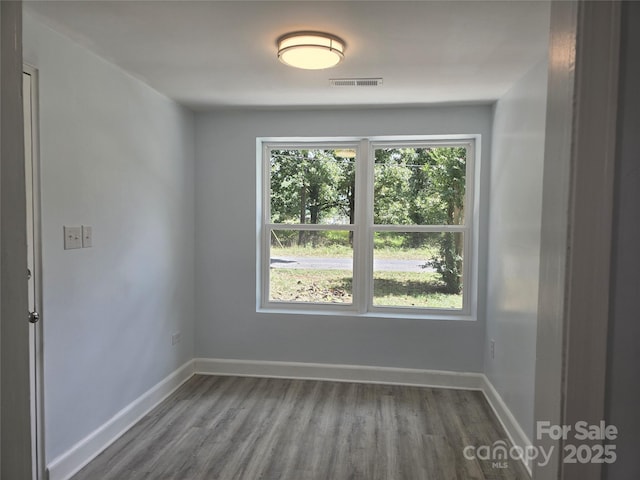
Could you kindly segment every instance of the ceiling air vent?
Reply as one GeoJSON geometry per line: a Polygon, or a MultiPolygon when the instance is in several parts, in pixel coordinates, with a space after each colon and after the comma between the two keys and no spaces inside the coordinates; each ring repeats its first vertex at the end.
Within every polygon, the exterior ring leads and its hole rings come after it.
{"type": "Polygon", "coordinates": [[[339,78],[337,79],[330,79],[330,85],[334,87],[375,87],[383,85],[383,78],[339,78]]]}

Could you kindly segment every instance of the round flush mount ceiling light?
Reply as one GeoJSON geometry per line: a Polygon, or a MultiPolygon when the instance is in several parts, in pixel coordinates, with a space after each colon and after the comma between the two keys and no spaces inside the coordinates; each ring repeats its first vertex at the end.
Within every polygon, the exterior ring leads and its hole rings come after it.
{"type": "Polygon", "coordinates": [[[279,60],[285,64],[293,67],[312,70],[329,68],[334,66],[344,59],[345,42],[338,37],[330,34],[319,32],[293,32],[279,37],[277,41],[279,60]]]}

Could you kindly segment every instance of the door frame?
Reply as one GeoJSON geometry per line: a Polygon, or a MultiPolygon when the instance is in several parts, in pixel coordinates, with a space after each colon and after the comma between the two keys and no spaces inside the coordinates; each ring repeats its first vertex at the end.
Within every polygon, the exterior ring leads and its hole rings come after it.
{"type": "MultiPolygon", "coordinates": [[[[31,175],[30,190],[27,186],[27,195],[31,192],[33,252],[34,304],[35,309],[40,315],[40,320],[29,327],[31,406],[31,436],[33,480],[41,480],[45,478],[44,431],[43,333],[42,260],[40,168],[39,141],[39,77],[37,68],[27,64],[23,64],[23,75],[30,76],[30,110],[29,114],[31,138],[31,175]]],[[[25,183],[29,181],[26,163],[28,156],[25,147],[25,183]]],[[[27,213],[27,222],[30,214],[27,213]]],[[[27,117],[24,121],[26,126],[27,117]]]]}
{"type": "MultiPolygon", "coordinates": [[[[551,8],[551,25],[544,172],[538,320],[534,420],[572,426],[579,420],[594,425],[605,418],[605,403],[611,250],[614,204],[614,186],[619,70],[619,50],[621,31],[620,1],[601,2],[553,0],[551,8]]],[[[600,480],[603,466],[597,463],[569,464],[562,461],[565,445],[577,442],[572,438],[556,440],[544,436],[533,439],[535,446],[555,449],[550,462],[544,469],[534,465],[534,477],[538,480],[600,480]]]]}
{"type": "Polygon", "coordinates": [[[27,479],[32,477],[30,427],[29,370],[26,266],[26,234],[23,114],[22,93],[22,2],[18,0],[10,2],[0,2],[0,78],[1,82],[0,95],[2,105],[0,127],[0,246],[2,261],[0,267],[0,372],[0,476],[4,478],[27,479]]]}

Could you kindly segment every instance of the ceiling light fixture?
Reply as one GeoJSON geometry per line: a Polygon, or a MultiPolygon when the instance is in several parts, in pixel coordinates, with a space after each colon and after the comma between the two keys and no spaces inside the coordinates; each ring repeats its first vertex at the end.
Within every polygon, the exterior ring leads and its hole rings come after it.
{"type": "Polygon", "coordinates": [[[329,68],[334,66],[344,59],[345,42],[338,37],[330,34],[319,32],[294,32],[279,37],[277,41],[279,60],[285,64],[293,67],[312,70],[329,68]]]}

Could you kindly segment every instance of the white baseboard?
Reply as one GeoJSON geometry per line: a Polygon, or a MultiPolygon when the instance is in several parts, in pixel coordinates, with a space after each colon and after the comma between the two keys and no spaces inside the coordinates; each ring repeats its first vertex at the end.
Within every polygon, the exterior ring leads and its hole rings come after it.
{"type": "Polygon", "coordinates": [[[300,379],[366,383],[403,385],[473,390],[482,390],[484,374],[446,371],[352,365],[246,360],[195,358],[195,374],[300,379]]]}
{"type": "Polygon", "coordinates": [[[194,374],[194,361],[190,360],[120,411],[108,421],[64,453],[52,461],[47,467],[48,476],[49,480],[66,480],[76,473],[136,423],[151,410],[171,394],[194,374]]]}
{"type": "MultiPolygon", "coordinates": [[[[496,389],[486,376],[482,375],[483,379],[482,390],[489,404],[492,408],[497,417],[508,436],[512,444],[524,448],[531,447],[532,443],[525,433],[516,419],[496,389]]],[[[523,461],[523,464],[526,468],[531,478],[532,475],[532,467],[531,462],[527,463],[523,461]]]]}

